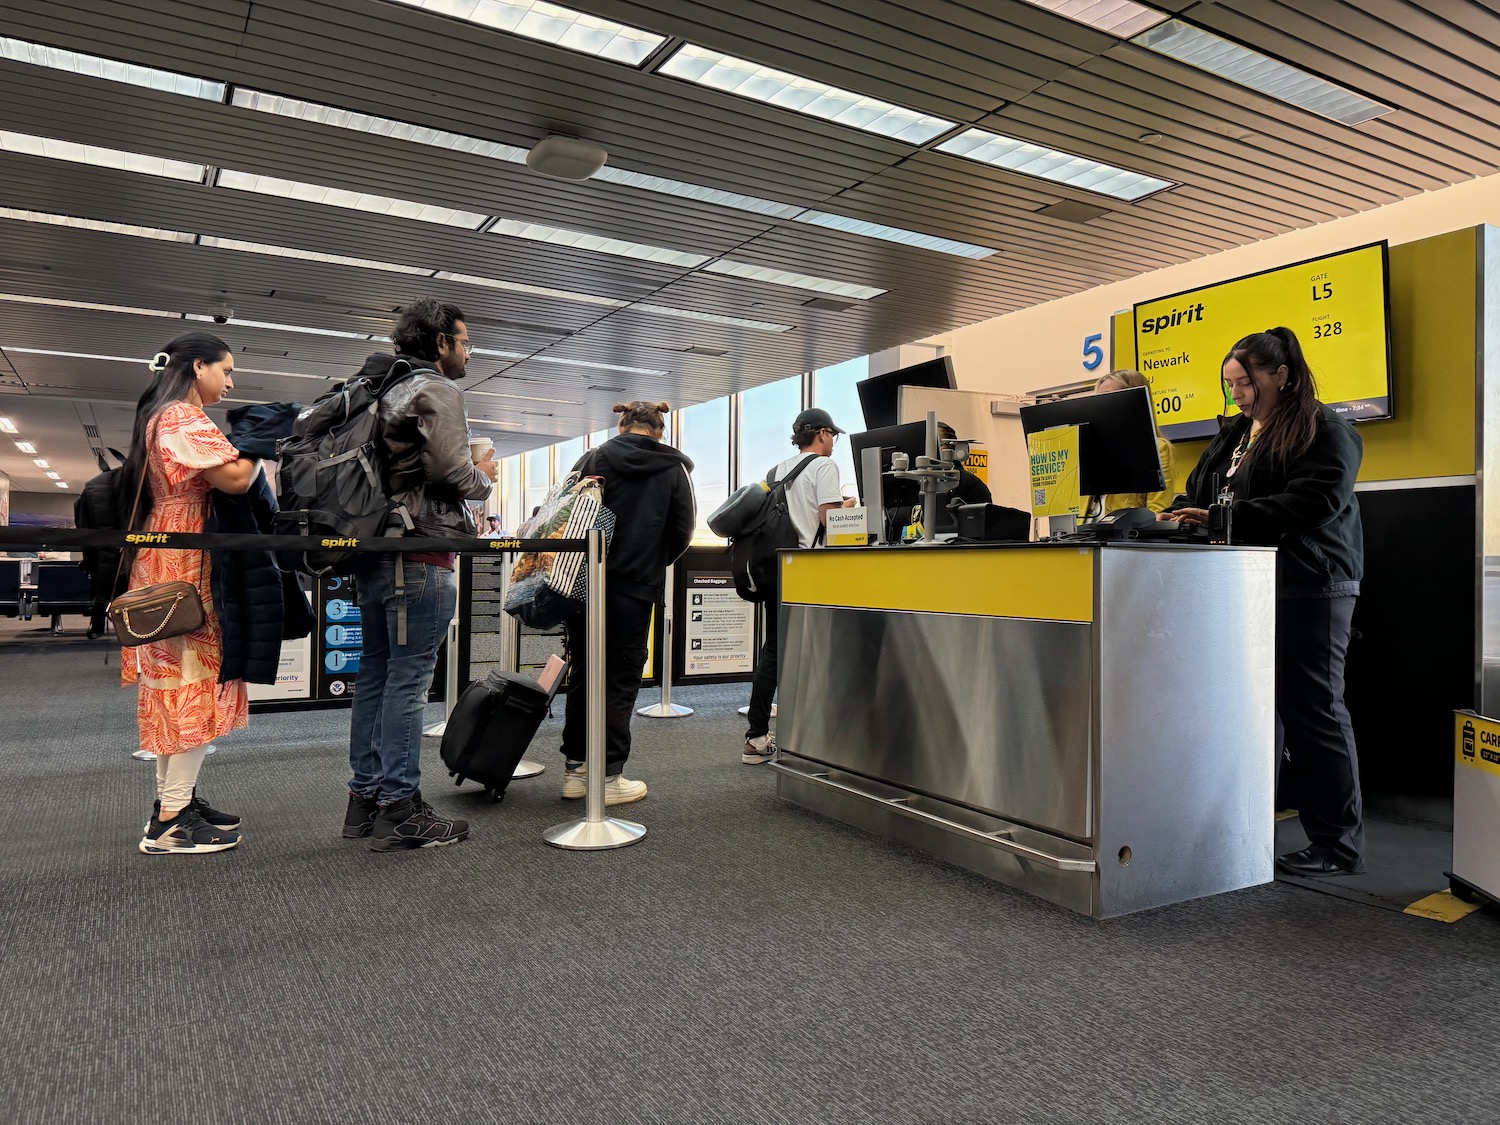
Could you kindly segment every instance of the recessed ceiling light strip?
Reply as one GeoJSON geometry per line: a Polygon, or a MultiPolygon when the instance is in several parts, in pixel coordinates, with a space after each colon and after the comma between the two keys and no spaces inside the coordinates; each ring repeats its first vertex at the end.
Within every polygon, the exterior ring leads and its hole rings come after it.
{"type": "Polygon", "coordinates": [[[1166,14],[1130,0],[1026,0],[1026,2],[1098,30],[1126,38],[1145,30],[1169,18],[1166,14]]]}
{"type": "Polygon", "coordinates": [[[242,172],[225,168],[220,171],[217,183],[219,187],[282,198],[288,198],[364,212],[413,219],[420,221],[477,230],[488,220],[486,216],[466,211],[394,198],[242,172]]]}
{"type": "Polygon", "coordinates": [[[1012,171],[1127,201],[1133,201],[1177,185],[1173,182],[1145,175],[1028,142],[978,129],[970,129],[938,146],[936,150],[1012,171]]]}
{"type": "Polygon", "coordinates": [[[485,231],[487,233],[558,245],[564,245],[594,252],[688,268],[693,268],[709,261],[711,256],[681,251],[523,221],[500,218],[485,231]]]}
{"type": "MultiPolygon", "coordinates": [[[[231,326],[236,329],[248,328],[369,341],[380,340],[381,337],[363,333],[249,320],[235,318],[231,326]]],[[[196,322],[214,322],[214,317],[206,314],[184,314],[183,319],[196,322]]]]}
{"type": "Polygon", "coordinates": [[[1266,55],[1249,49],[1180,20],[1170,20],[1133,37],[1131,42],[1260,93],[1270,96],[1349,126],[1353,126],[1391,112],[1392,108],[1266,55]]]}
{"type": "Polygon", "coordinates": [[[143,226],[117,223],[10,208],[0,207],[0,218],[80,229],[174,242],[193,242],[196,236],[190,233],[143,226]]]}
{"type": "Polygon", "coordinates": [[[538,402],[571,405],[583,405],[582,401],[509,394],[498,392],[478,390],[469,390],[464,393],[468,394],[521,401],[538,402]]]}
{"type": "Polygon", "coordinates": [[[861,236],[874,238],[960,257],[981,260],[998,253],[997,249],[851,218],[846,216],[814,210],[807,210],[794,217],[794,221],[861,236]]]}
{"type": "Polygon", "coordinates": [[[430,277],[436,272],[430,269],[347,256],[328,254],[272,245],[208,236],[199,238],[199,244],[206,247],[232,250],[270,256],[283,257],[358,268],[430,277]]]}
{"type": "Polygon", "coordinates": [[[676,308],[648,303],[638,303],[630,305],[628,311],[637,311],[656,315],[761,331],[780,333],[792,331],[796,326],[676,308]]]}
{"type": "Polygon", "coordinates": [[[669,373],[663,370],[642,368],[543,355],[535,355],[528,358],[532,362],[540,362],[575,367],[615,371],[646,376],[664,376],[669,373]]]}
{"type": "Polygon", "coordinates": [[[616,299],[482,277],[471,275],[439,271],[435,275],[435,279],[545,297],[615,308],[626,306],[629,302],[616,299]]]}
{"type": "Polygon", "coordinates": [[[847,297],[858,300],[869,300],[888,291],[882,289],[859,285],[726,259],[720,259],[705,266],[704,271],[817,292],[847,297]]]}
{"type": "Polygon", "coordinates": [[[147,364],[149,360],[138,357],[128,357],[43,349],[38,349],[9,346],[2,346],[0,350],[21,354],[80,359],[100,360],[104,361],[147,364]]]}
{"type": "Polygon", "coordinates": [[[0,130],[0,150],[104,168],[110,168],[166,178],[199,183],[204,181],[206,165],[167,159],[160,157],[5,130],[0,130]]]}
{"type": "MultiPolygon", "coordinates": [[[[86,310],[148,316],[161,318],[178,319],[181,314],[166,311],[88,302],[14,294],[0,294],[0,301],[86,310]]],[[[56,354],[61,355],[69,353],[34,353],[37,354],[56,354]]],[[[19,351],[23,349],[11,349],[19,351]]]]}
{"type": "Polygon", "coordinates": [[[518,35],[631,66],[637,66],[665,41],[665,37],[626,25],[539,0],[393,0],[407,6],[454,17],[465,22],[518,35]]]}
{"type": "Polygon", "coordinates": [[[226,84],[170,71],[124,62],[8,37],[0,37],[0,57],[13,61],[214,102],[222,102],[226,91],[226,84]]]}
{"type": "Polygon", "coordinates": [[[658,73],[919,146],[957,127],[957,123],[776,69],[685,43],[658,69],[658,73]]]}

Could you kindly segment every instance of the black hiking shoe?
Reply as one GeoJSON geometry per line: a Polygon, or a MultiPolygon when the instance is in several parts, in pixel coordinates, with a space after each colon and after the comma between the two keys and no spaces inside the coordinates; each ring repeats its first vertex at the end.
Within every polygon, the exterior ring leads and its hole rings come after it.
{"type": "Polygon", "coordinates": [[[354,839],[371,836],[379,811],[378,803],[374,797],[363,797],[350,792],[342,833],[344,838],[354,839]]]}
{"type": "Polygon", "coordinates": [[[422,798],[420,790],[411,797],[381,808],[372,828],[371,850],[385,851],[442,846],[459,842],[468,837],[469,823],[460,819],[441,818],[422,798]]]}

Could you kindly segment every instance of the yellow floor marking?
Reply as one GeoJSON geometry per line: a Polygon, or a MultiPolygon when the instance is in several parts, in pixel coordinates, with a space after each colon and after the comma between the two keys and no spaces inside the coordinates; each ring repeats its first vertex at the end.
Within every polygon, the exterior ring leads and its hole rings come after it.
{"type": "Polygon", "coordinates": [[[1403,913],[1449,923],[1456,922],[1480,909],[1486,902],[1482,898],[1472,903],[1466,903],[1454,896],[1450,890],[1444,890],[1425,897],[1406,907],[1403,913]]]}

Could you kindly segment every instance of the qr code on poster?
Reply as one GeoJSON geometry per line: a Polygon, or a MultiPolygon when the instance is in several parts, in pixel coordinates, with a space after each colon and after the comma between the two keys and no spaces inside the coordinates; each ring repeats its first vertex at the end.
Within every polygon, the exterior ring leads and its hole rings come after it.
{"type": "Polygon", "coordinates": [[[1047,501],[1047,492],[1045,488],[1037,488],[1033,490],[1033,500],[1032,502],[1034,507],[1041,507],[1046,505],[1047,501]]]}

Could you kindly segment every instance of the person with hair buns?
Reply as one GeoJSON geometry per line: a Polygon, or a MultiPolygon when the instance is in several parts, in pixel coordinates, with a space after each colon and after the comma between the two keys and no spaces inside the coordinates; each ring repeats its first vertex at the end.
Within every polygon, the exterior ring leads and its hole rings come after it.
{"type": "Polygon", "coordinates": [[[1362,459],[1362,440],[1352,425],[1317,400],[1314,379],[1295,334],[1283,326],[1241,338],[1224,358],[1222,376],[1226,392],[1241,413],[1227,420],[1188,478],[1186,505],[1159,517],[1190,525],[1205,525],[1215,502],[1227,508],[1232,542],[1277,546],[1276,665],[1277,762],[1292,783],[1309,848],[1277,857],[1278,869],[1299,876],[1356,874],[1366,870],[1362,805],[1355,740],[1344,696],[1344,668],[1363,567],[1362,523],[1353,489],[1362,459]]]}
{"type": "MultiPolygon", "coordinates": [[[[248,699],[244,681],[218,682],[223,661],[222,635],[212,596],[208,552],[193,550],[145,549],[138,551],[130,569],[129,589],[176,581],[194,582],[204,607],[204,625],[191,633],[122,650],[121,673],[124,685],[138,685],[137,713],[142,750],[156,754],[156,801],[138,848],[148,855],[202,854],[226,850],[239,844],[239,817],[213,808],[197,794],[197,778],[213,740],[248,724],[248,699]]],[[[131,506],[130,530],[202,533],[208,512],[209,493],[214,489],[233,494],[247,493],[260,471],[260,462],[242,456],[202,409],[220,402],[233,388],[234,357],[221,338],[196,331],[174,338],[152,360],[153,381],[139,399],[121,493],[131,506]]]]}
{"type": "MultiPolygon", "coordinates": [[[[662,442],[669,404],[636,401],[613,406],[620,418],[617,435],[582,456],[573,471],[602,479],[602,500],[617,520],[606,562],[605,737],[606,805],[631,803],[647,796],[647,785],[622,775],[631,747],[630,725],[646,659],[652,609],[664,598],[666,571],[688,549],[696,522],[690,458],[662,442]]],[[[587,774],[585,769],[587,644],[584,618],[579,614],[566,620],[567,642],[572,662],[561,750],[565,763],[562,797],[572,799],[586,796],[587,774]]]]}

